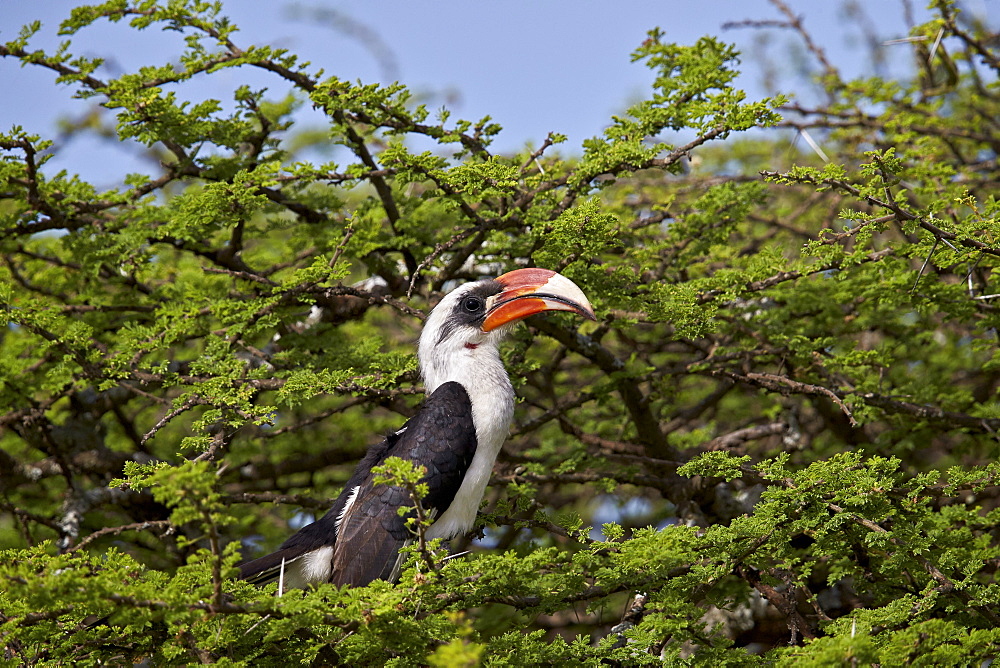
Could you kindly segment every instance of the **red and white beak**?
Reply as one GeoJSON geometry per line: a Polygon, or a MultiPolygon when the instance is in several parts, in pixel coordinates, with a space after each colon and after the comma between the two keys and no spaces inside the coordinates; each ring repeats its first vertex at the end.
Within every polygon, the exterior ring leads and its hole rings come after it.
{"type": "Polygon", "coordinates": [[[574,312],[591,320],[596,320],[593,308],[580,288],[569,279],[551,270],[536,268],[525,268],[509,272],[495,279],[503,286],[503,291],[487,301],[488,312],[481,328],[485,333],[540,312],[557,310],[574,312]]]}

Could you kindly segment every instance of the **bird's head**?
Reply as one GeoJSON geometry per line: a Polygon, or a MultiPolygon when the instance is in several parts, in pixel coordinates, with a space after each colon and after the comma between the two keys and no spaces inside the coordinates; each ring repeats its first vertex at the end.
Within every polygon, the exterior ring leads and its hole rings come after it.
{"type": "Polygon", "coordinates": [[[496,278],[477,281],[460,286],[445,296],[429,315],[420,337],[419,354],[421,369],[428,391],[449,380],[463,380],[458,377],[469,364],[488,357],[497,358],[498,344],[513,324],[531,315],[545,311],[559,310],[573,312],[592,320],[596,319],[590,303],[580,288],[569,279],[551,270],[535,268],[513,270],[496,278]]]}

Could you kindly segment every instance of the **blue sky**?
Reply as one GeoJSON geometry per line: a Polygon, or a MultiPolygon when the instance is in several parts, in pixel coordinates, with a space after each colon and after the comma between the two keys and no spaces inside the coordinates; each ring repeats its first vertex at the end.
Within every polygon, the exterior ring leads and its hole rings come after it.
{"type": "MultiPolygon", "coordinates": [[[[241,28],[235,39],[239,45],[266,44],[287,48],[342,79],[386,83],[399,79],[434,108],[447,106],[456,118],[477,119],[488,114],[505,128],[493,148],[512,152],[528,143],[539,144],[550,130],[570,136],[563,150],[575,153],[584,139],[600,133],[612,114],[620,112],[648,87],[652,74],[640,64],[630,62],[630,54],[652,27],[659,26],[669,40],[687,44],[708,33],[736,43],[744,54],[744,75],[740,83],[753,98],[769,94],[758,56],[763,53],[789,75],[777,82],[785,91],[804,88],[794,77],[804,55],[799,40],[788,30],[721,29],[725,22],[784,18],[767,0],[616,0],[612,3],[587,0],[511,0],[505,3],[396,0],[356,0],[299,2],[228,0],[223,11],[241,28]]],[[[53,137],[58,119],[82,116],[95,103],[73,99],[71,88],[53,86],[54,74],[39,67],[23,68],[12,59],[0,59],[0,83],[7,99],[0,106],[0,130],[19,125],[32,133],[53,137]]],[[[149,30],[138,34],[125,25],[102,22],[73,37],[73,53],[107,58],[105,77],[146,64],[161,64],[179,53],[184,44],[179,34],[149,30]]],[[[873,66],[857,25],[846,18],[847,1],[786,0],[846,75],[872,73],[873,66]]],[[[78,139],[62,147],[50,168],[67,168],[102,186],[112,185],[129,171],[147,171],[134,150],[91,139],[78,139]]],[[[38,18],[44,27],[32,45],[50,50],[62,39],[55,34],[59,23],[77,3],[64,0],[0,0],[0,40],[9,41],[21,25],[38,18]]],[[[858,0],[872,29],[884,39],[906,36],[903,0],[858,0]]],[[[231,89],[247,78],[248,72],[230,71],[185,87],[181,94],[188,99],[231,98],[231,89]]],[[[1000,20],[1000,0],[968,0],[961,5],[966,12],[982,16],[995,26],[1000,20]]],[[[276,96],[287,89],[277,78],[258,72],[250,75],[253,87],[269,87],[276,96]]],[[[913,14],[918,22],[929,16],[921,0],[913,0],[913,14]]],[[[906,53],[892,57],[897,71],[907,63],[906,53]]],[[[890,55],[909,46],[884,46],[890,55]]],[[[302,123],[317,121],[303,112],[302,123]]]]}

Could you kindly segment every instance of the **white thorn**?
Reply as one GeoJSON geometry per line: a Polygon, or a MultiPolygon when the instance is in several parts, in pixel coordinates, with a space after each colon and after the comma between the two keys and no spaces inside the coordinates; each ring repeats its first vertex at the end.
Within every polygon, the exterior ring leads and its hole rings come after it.
{"type": "Polygon", "coordinates": [[[913,36],[909,37],[883,41],[881,46],[887,46],[891,45],[909,43],[925,41],[927,40],[927,36],[913,36]]]}
{"type": "Polygon", "coordinates": [[[929,59],[933,59],[940,44],[944,35],[944,28],[942,27],[939,31],[933,44],[930,51],[929,59]]]}
{"type": "Polygon", "coordinates": [[[799,131],[803,138],[812,149],[821,159],[825,163],[829,163],[830,161],[828,157],[825,153],[806,130],[800,128],[799,131]]]}

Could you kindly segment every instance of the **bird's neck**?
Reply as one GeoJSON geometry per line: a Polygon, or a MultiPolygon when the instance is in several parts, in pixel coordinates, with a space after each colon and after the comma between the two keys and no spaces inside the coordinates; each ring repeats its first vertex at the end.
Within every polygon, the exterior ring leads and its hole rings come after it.
{"type": "Polygon", "coordinates": [[[495,345],[485,343],[475,347],[464,347],[449,352],[446,357],[432,356],[425,361],[422,370],[428,396],[443,383],[451,381],[461,384],[466,390],[470,398],[477,435],[477,448],[489,455],[491,465],[508,433],[514,406],[514,391],[495,345]]]}
{"type": "Polygon", "coordinates": [[[433,356],[422,358],[422,366],[426,388],[429,394],[443,383],[450,381],[458,382],[465,388],[470,399],[477,438],[476,452],[452,503],[427,531],[426,538],[448,538],[467,532],[474,524],[477,511],[490,478],[495,460],[508,433],[514,407],[514,392],[495,345],[482,345],[451,352],[445,365],[435,365],[433,356]]]}

